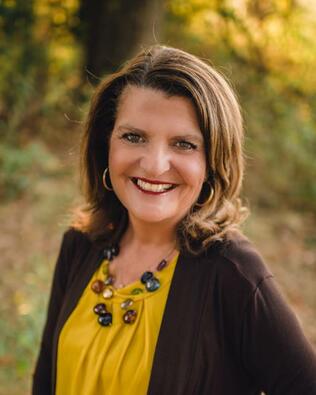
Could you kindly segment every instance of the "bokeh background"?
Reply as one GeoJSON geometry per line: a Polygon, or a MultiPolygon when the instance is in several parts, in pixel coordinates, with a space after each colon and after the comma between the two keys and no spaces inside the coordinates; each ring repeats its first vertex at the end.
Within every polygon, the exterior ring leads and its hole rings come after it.
{"type": "Polygon", "coordinates": [[[244,226],[244,231],[255,243],[278,280],[283,293],[295,311],[310,341],[316,346],[316,81],[316,2],[311,0],[66,0],[0,0],[0,217],[1,221],[0,252],[1,271],[0,306],[1,321],[0,334],[0,395],[22,395],[30,393],[31,378],[44,321],[52,274],[62,234],[67,225],[71,208],[81,201],[78,173],[78,145],[90,97],[102,77],[113,70],[141,48],[152,43],[161,43],[182,48],[210,61],[231,80],[238,93],[245,118],[247,170],[245,179],[244,198],[253,213],[244,226]]]}

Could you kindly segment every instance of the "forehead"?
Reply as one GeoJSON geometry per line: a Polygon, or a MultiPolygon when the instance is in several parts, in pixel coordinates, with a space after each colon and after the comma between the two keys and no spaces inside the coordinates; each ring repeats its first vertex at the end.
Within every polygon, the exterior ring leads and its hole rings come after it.
{"type": "Polygon", "coordinates": [[[134,127],[140,129],[145,130],[149,132],[155,130],[167,130],[171,132],[187,133],[194,134],[202,137],[197,116],[194,106],[188,98],[180,96],[167,96],[166,92],[145,87],[127,86],[122,93],[118,104],[115,127],[125,124],[130,124],[134,127]]]}

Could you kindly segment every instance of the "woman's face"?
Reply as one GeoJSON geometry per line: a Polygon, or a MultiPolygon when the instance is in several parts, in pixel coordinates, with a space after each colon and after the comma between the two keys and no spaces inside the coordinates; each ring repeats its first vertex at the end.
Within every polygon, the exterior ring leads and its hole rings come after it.
{"type": "Polygon", "coordinates": [[[109,159],[109,174],[116,195],[128,211],[130,220],[136,220],[145,223],[156,223],[175,225],[183,218],[197,199],[201,190],[203,182],[206,176],[206,162],[203,139],[194,108],[189,99],[177,96],[168,97],[162,91],[132,86],[128,86],[124,91],[121,97],[113,132],[110,138],[109,159]]]}

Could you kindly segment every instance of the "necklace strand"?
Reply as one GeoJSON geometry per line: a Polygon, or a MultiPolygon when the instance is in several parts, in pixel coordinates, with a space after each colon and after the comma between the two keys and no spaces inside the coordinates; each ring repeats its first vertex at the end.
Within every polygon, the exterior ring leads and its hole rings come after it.
{"type": "MultiPolygon", "coordinates": [[[[162,269],[163,268],[159,269],[159,265],[163,265],[162,262],[168,262],[170,257],[175,250],[176,246],[174,245],[170,250],[167,255],[166,255],[158,262],[161,262],[152,269],[151,267],[146,270],[146,272],[161,271],[162,269]]],[[[115,287],[113,283],[112,285],[114,289],[119,289],[123,288],[129,284],[128,282],[121,282],[116,286],[115,287]]],[[[113,276],[114,281],[115,280],[115,276],[113,276]]],[[[143,275],[145,273],[144,271],[143,275]]],[[[141,278],[140,276],[139,279],[141,278]]]]}
{"type": "MultiPolygon", "coordinates": [[[[92,291],[97,294],[101,294],[106,301],[112,299],[118,288],[114,288],[115,277],[110,274],[109,265],[119,253],[119,245],[107,247],[103,250],[104,259],[102,271],[104,275],[104,280],[96,279],[91,285],[92,291]]],[[[144,287],[137,287],[132,289],[131,296],[140,294],[146,291],[149,292],[154,292],[160,288],[160,280],[154,275],[153,271],[147,270],[140,276],[140,281],[144,287]]],[[[113,315],[105,303],[99,303],[94,306],[93,311],[98,317],[97,321],[102,326],[111,326],[113,321],[113,315]]],[[[129,297],[122,302],[120,306],[124,313],[122,317],[124,324],[132,324],[136,321],[137,315],[137,310],[129,308],[134,304],[133,298],[129,297]]],[[[162,259],[156,267],[157,272],[161,271],[168,265],[169,259],[175,249],[174,245],[171,251],[162,259]]]]}

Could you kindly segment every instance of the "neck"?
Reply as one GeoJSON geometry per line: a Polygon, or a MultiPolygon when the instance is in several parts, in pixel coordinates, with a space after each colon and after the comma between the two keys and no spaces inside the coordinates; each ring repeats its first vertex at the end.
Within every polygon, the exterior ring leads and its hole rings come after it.
{"type": "Polygon", "coordinates": [[[141,249],[146,248],[154,247],[156,246],[161,248],[163,246],[175,246],[176,242],[176,226],[165,225],[160,223],[154,224],[148,224],[140,223],[136,221],[130,220],[126,231],[122,238],[121,243],[123,245],[127,245],[136,247],[141,249]]]}

